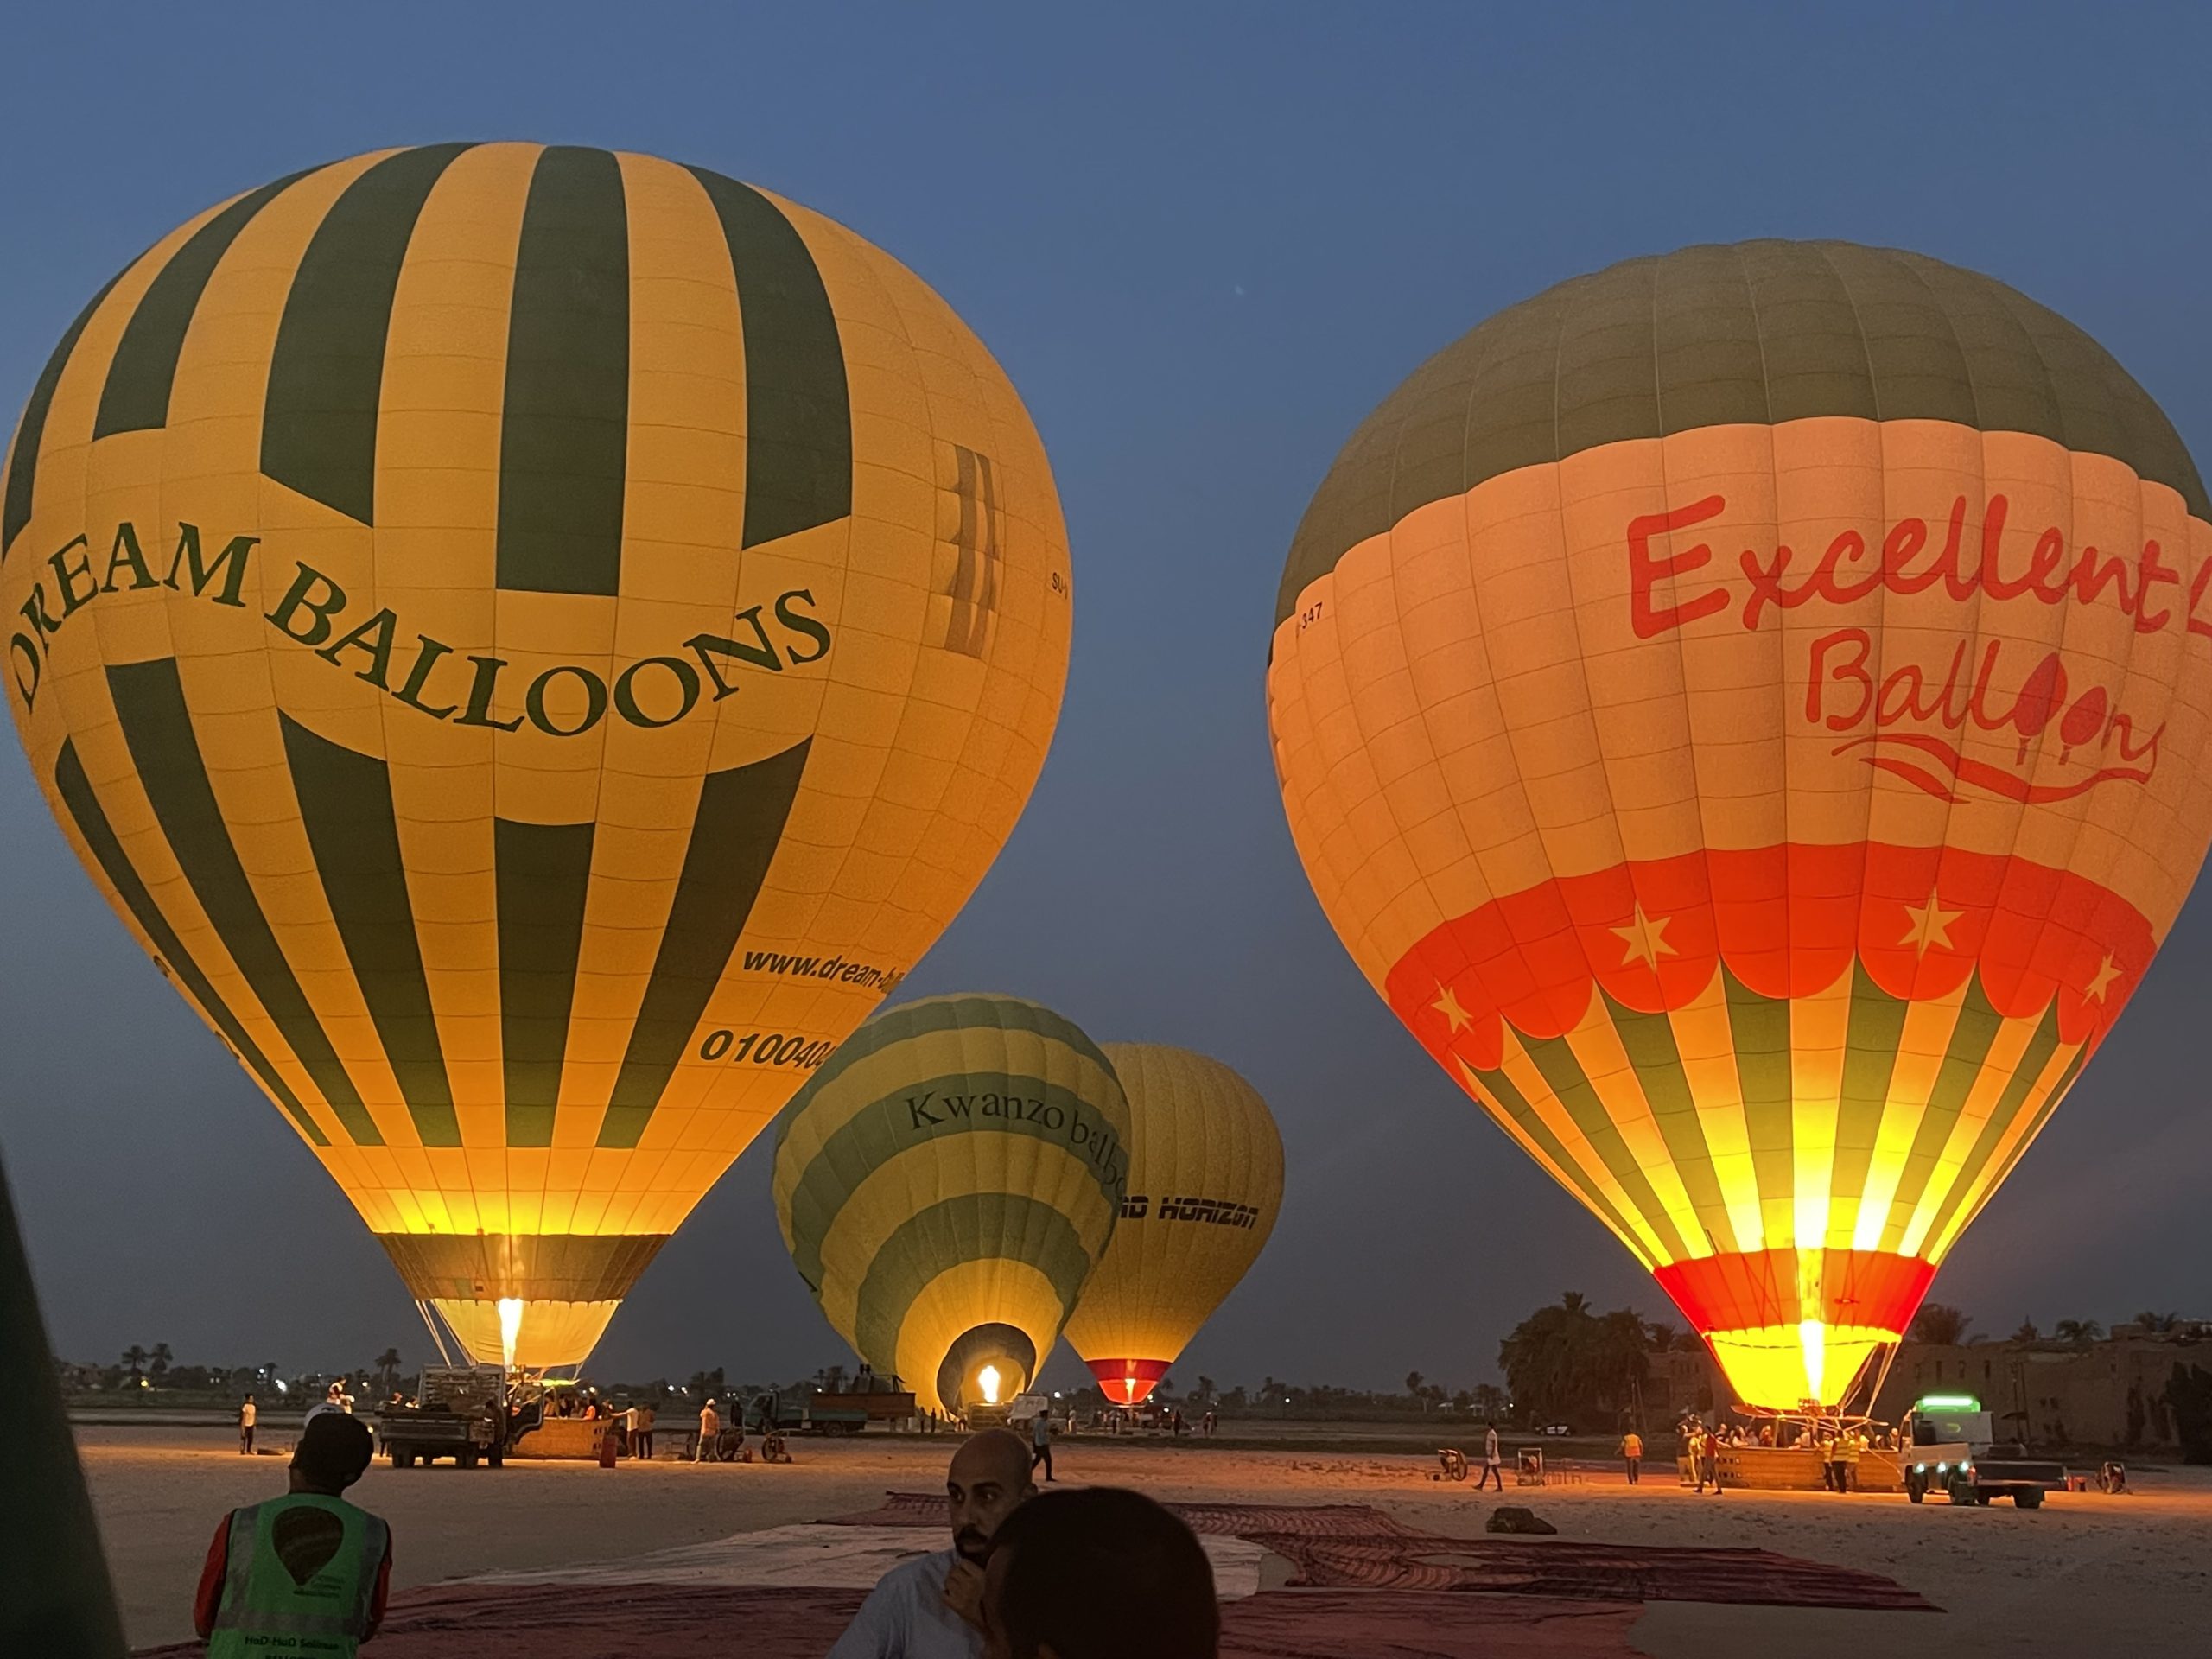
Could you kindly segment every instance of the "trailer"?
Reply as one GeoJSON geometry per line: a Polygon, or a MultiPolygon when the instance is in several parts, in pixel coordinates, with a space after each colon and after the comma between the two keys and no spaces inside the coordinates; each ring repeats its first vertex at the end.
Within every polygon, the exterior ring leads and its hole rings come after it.
{"type": "Polygon", "coordinates": [[[506,1377],[501,1366],[425,1368],[415,1404],[388,1406],[378,1414],[376,1429],[379,1446],[396,1469],[431,1464],[440,1458],[450,1458],[458,1467],[473,1468],[482,1463],[496,1468],[503,1464],[507,1441],[506,1377]]]}

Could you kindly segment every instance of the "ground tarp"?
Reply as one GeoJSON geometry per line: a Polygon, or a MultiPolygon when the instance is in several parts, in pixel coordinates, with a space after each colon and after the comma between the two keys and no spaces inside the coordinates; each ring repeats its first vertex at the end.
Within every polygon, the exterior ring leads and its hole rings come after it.
{"type": "MultiPolygon", "coordinates": [[[[1190,1503],[1169,1506],[1199,1534],[1234,1535],[1286,1558],[1297,1567],[1294,1586],[1489,1592],[1605,1601],[1685,1600],[1861,1610],[1936,1611],[1923,1597],[1878,1574],[1756,1550],[1605,1544],[1555,1538],[1457,1537],[1411,1529],[1376,1509],[1359,1504],[1310,1506],[1190,1503]]],[[[842,1524],[943,1527],[943,1495],[893,1492],[880,1510],[841,1518],[842,1524]]]]}
{"type": "MultiPolygon", "coordinates": [[[[682,1589],[668,1586],[467,1586],[419,1588],[397,1596],[385,1629],[365,1652],[377,1659],[821,1659],[861,1604],[861,1591],[761,1587],[682,1589]]],[[[1627,1634],[1639,1610],[1637,1606],[1423,1592],[1274,1591],[1224,1605],[1222,1659],[1634,1659],[1627,1634]]],[[[197,1659],[197,1643],[142,1651],[141,1659],[197,1659]]]]}

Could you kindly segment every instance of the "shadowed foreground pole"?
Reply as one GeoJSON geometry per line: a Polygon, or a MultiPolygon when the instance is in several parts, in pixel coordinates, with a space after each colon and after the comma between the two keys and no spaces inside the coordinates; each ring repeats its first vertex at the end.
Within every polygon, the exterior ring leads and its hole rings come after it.
{"type": "Polygon", "coordinates": [[[52,1659],[122,1659],[127,1651],[89,1498],[84,1485],[5,1178],[0,1170],[0,1400],[7,1402],[8,1428],[0,1434],[0,1493],[6,1494],[9,1544],[0,1554],[0,1653],[52,1659]]]}

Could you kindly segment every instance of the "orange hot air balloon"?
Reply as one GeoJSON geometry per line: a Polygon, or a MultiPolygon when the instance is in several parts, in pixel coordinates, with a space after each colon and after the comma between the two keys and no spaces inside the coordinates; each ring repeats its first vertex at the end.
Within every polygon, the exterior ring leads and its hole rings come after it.
{"type": "Polygon", "coordinates": [[[1371,982],[1453,1078],[1652,1271],[1755,1405],[1838,1402],[1870,1354],[1903,1333],[1943,1256],[2019,1158],[2119,1014],[2191,887],[2212,830],[2212,515],[2198,472],[2167,418],[2119,363],[2066,321],[1994,280],[1909,253],[1834,243],[1755,242],[1638,259],[1560,285],[1490,320],[1417,370],[1347,443],[1301,522],[1280,588],[1268,686],[1273,753],[1295,844],[1326,913],[1371,982]]]}

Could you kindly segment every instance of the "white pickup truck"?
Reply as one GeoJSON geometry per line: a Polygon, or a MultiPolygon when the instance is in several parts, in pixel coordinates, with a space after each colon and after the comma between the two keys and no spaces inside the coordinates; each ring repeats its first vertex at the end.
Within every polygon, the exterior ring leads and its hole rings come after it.
{"type": "Polygon", "coordinates": [[[1923,1396],[1906,1416],[1899,1459],[1906,1496],[1916,1504],[1929,1492],[1941,1491],[1953,1505],[1986,1505],[1996,1497],[2010,1497],[2018,1509],[2039,1508],[2046,1491],[2064,1490],[2067,1484],[2063,1465],[2055,1461],[2029,1459],[2023,1446],[1994,1441],[1993,1419],[1973,1395],[1923,1396]]]}

